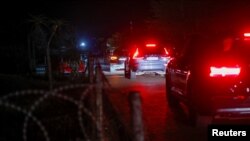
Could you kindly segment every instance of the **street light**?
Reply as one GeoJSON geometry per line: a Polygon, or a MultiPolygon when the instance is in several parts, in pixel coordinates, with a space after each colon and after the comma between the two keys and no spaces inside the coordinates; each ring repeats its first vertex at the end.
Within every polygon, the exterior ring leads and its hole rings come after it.
{"type": "Polygon", "coordinates": [[[81,41],[79,45],[80,53],[80,60],[85,61],[86,59],[86,54],[83,52],[86,52],[87,45],[86,42],[82,41],[82,43],[81,41]]]}
{"type": "Polygon", "coordinates": [[[85,42],[81,42],[80,45],[80,47],[85,47],[86,45],[86,43],[85,42]]]}

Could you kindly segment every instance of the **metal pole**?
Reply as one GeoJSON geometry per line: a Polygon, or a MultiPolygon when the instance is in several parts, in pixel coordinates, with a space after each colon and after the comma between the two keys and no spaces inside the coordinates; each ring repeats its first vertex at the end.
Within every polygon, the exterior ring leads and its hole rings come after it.
{"type": "Polygon", "coordinates": [[[137,91],[131,91],[129,94],[129,98],[131,106],[131,110],[132,114],[131,112],[132,120],[132,127],[133,133],[132,131],[133,137],[133,141],[144,141],[144,132],[143,125],[141,105],[141,100],[140,93],[137,91]]]}
{"type": "Polygon", "coordinates": [[[97,111],[96,109],[97,115],[97,136],[99,141],[103,141],[104,140],[103,131],[103,110],[102,93],[102,73],[100,65],[99,64],[96,68],[96,103],[97,111]]]}
{"type": "Polygon", "coordinates": [[[47,56],[48,71],[49,85],[49,89],[52,90],[53,88],[52,71],[51,63],[50,52],[50,44],[53,37],[55,33],[56,29],[56,26],[50,37],[48,43],[46,50],[47,56]]]}
{"type": "Polygon", "coordinates": [[[89,62],[88,67],[88,69],[89,81],[92,85],[94,81],[94,59],[91,53],[88,58],[88,64],[89,62]]]}

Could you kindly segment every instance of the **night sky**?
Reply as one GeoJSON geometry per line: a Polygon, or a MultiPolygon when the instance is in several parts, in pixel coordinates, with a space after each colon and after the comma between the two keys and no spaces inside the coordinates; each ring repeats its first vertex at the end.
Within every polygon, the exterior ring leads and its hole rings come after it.
{"type": "Polygon", "coordinates": [[[68,22],[77,27],[78,33],[83,34],[94,36],[100,36],[112,33],[119,30],[129,25],[130,20],[136,21],[140,21],[144,19],[148,16],[149,9],[149,5],[147,0],[87,0],[64,0],[58,1],[50,0],[45,0],[43,1],[23,1],[19,2],[11,1],[7,1],[1,4],[1,32],[6,31],[8,27],[12,28],[18,26],[23,26],[21,25],[17,25],[28,19],[30,14],[33,15],[43,15],[47,17],[54,18],[62,19],[68,22]]]}
{"type": "MultiPolygon", "coordinates": [[[[26,22],[31,18],[30,15],[36,16],[41,15],[45,16],[51,19],[57,19],[65,21],[76,28],[77,38],[86,38],[90,39],[102,37],[106,39],[116,32],[130,31],[130,21],[132,21],[134,29],[141,28],[137,31],[139,36],[143,35],[147,33],[151,34],[151,32],[146,32],[146,21],[154,19],[159,21],[159,23],[150,25],[153,27],[151,31],[157,31],[157,29],[161,32],[167,33],[166,35],[183,33],[185,34],[197,30],[201,32],[211,31],[214,32],[226,30],[230,30],[236,28],[240,29],[250,25],[250,0],[163,0],[32,0],[34,1],[26,0],[21,1],[7,0],[0,3],[0,16],[1,20],[0,25],[0,37],[1,41],[0,50],[0,62],[6,63],[6,58],[10,58],[11,62],[21,67],[24,65],[16,62],[26,56],[26,60],[22,63],[27,63],[27,34],[31,28],[26,22]],[[159,4],[156,7],[155,2],[159,4]]],[[[161,34],[157,36],[166,39],[173,39],[180,36],[173,36],[173,38],[161,34]]]]}
{"type": "MultiPolygon", "coordinates": [[[[15,1],[9,0],[1,3],[0,9],[1,23],[0,29],[1,35],[10,33],[10,31],[22,28],[25,20],[29,19],[29,15],[43,15],[47,17],[61,19],[69,22],[74,26],[76,26],[78,34],[88,36],[107,36],[117,31],[120,31],[129,28],[129,22],[132,21],[139,24],[145,21],[148,17],[152,16],[152,0],[53,0],[15,1]]],[[[221,27],[223,27],[224,23],[233,23],[238,20],[247,20],[250,14],[250,2],[243,0],[232,1],[228,0],[176,0],[174,1],[168,0],[163,1],[169,3],[165,8],[167,12],[164,16],[169,18],[167,19],[167,23],[180,24],[175,22],[186,21],[193,17],[197,17],[199,19],[209,19],[204,21],[210,26],[210,22],[213,24],[222,23],[221,27]],[[186,16],[184,20],[177,17],[186,16]],[[212,15],[215,17],[208,17],[212,15]]]]}
{"type": "MultiPolygon", "coordinates": [[[[153,16],[152,7],[152,1],[160,1],[158,0],[59,0],[17,1],[8,0],[1,3],[0,8],[0,18],[1,16],[0,31],[1,37],[5,42],[10,40],[9,36],[16,36],[12,34],[18,33],[22,35],[25,30],[25,22],[31,17],[28,15],[43,15],[47,17],[61,19],[68,22],[76,28],[79,38],[84,37],[90,38],[95,37],[108,37],[115,32],[121,32],[119,31],[129,30],[129,26],[130,21],[133,21],[134,25],[141,25],[145,24],[145,20],[153,16]]],[[[236,26],[240,28],[250,23],[250,1],[242,0],[233,1],[227,0],[174,0],[176,1],[168,0],[162,0],[165,4],[162,5],[161,10],[166,10],[161,13],[160,17],[164,17],[161,22],[165,22],[165,26],[176,26],[177,29],[188,28],[184,26],[189,23],[192,27],[192,20],[195,19],[199,25],[205,29],[209,27],[215,28],[212,30],[219,30],[222,28],[236,26]]],[[[154,9],[156,13],[158,9],[154,9]]]]}
{"type": "Polygon", "coordinates": [[[150,15],[149,0],[32,0],[34,1],[27,0],[19,1],[9,0],[7,1],[2,1],[0,5],[0,15],[1,19],[0,26],[0,37],[1,41],[0,48],[0,63],[6,65],[4,69],[0,69],[0,73],[8,73],[25,72],[28,67],[29,58],[28,57],[28,34],[31,30],[31,24],[27,22],[32,17],[29,15],[37,16],[42,15],[50,19],[56,19],[64,21],[69,25],[74,27],[77,35],[76,38],[77,42],[82,39],[90,43],[89,48],[93,48],[95,40],[101,38],[106,39],[116,32],[127,30],[129,30],[130,22],[138,23],[142,22],[150,15]]]}

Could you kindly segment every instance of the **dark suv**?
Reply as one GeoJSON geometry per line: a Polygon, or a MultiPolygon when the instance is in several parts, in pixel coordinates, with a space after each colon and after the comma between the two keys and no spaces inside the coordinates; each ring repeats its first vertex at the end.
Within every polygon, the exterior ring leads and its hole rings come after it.
{"type": "Polygon", "coordinates": [[[200,35],[194,35],[184,49],[182,54],[173,58],[168,64],[166,71],[166,93],[169,106],[173,109],[181,105],[181,107],[185,107],[189,123],[193,125],[200,125],[201,123],[211,123],[216,118],[224,118],[228,119],[235,118],[250,118],[250,39],[250,34],[244,34],[244,36],[239,35],[223,36],[215,36],[203,37],[200,35]],[[210,117],[208,122],[202,121],[203,117],[210,117]]]}
{"type": "Polygon", "coordinates": [[[136,78],[137,75],[141,75],[147,73],[151,73],[158,74],[164,76],[166,67],[167,64],[170,59],[169,53],[166,47],[160,46],[162,45],[152,44],[146,44],[144,45],[140,45],[133,48],[128,59],[126,60],[125,65],[125,75],[130,78],[132,79],[136,78]]]}

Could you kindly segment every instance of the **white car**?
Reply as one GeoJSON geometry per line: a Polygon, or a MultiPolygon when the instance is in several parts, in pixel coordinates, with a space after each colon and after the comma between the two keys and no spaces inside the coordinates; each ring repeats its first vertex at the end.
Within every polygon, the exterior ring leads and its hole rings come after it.
{"type": "Polygon", "coordinates": [[[162,76],[166,75],[165,74],[167,63],[169,62],[170,58],[167,48],[157,44],[149,43],[151,44],[142,45],[138,46],[132,51],[130,56],[125,63],[125,77],[127,77],[131,79],[135,79],[137,75],[139,75],[151,73],[158,74],[162,76]]]}
{"type": "Polygon", "coordinates": [[[109,57],[110,61],[110,72],[113,72],[120,71],[124,72],[125,65],[124,64],[127,58],[127,52],[123,50],[116,50],[114,53],[114,54],[109,57]]]}

